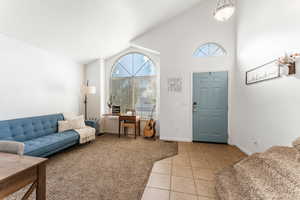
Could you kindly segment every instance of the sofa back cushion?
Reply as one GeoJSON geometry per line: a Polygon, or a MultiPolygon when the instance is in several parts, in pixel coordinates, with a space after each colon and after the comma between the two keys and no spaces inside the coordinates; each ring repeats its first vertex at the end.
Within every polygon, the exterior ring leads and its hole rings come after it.
{"type": "Polygon", "coordinates": [[[13,140],[12,135],[10,130],[9,125],[6,121],[0,121],[0,140],[13,140]]]}
{"type": "Polygon", "coordinates": [[[63,120],[64,120],[64,118],[62,114],[56,114],[54,115],[49,115],[29,118],[25,118],[5,121],[1,122],[4,124],[7,123],[8,125],[10,134],[4,132],[4,137],[2,138],[1,125],[0,126],[0,139],[3,140],[13,140],[21,142],[25,141],[44,136],[58,132],[58,121],[63,120]]]}

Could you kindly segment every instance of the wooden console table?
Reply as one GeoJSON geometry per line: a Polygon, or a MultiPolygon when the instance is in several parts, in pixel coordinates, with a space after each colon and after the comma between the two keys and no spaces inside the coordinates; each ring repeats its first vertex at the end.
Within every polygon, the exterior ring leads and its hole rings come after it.
{"type": "Polygon", "coordinates": [[[141,121],[139,116],[133,115],[119,114],[115,114],[107,113],[109,114],[104,114],[101,116],[105,119],[102,121],[105,121],[108,119],[113,119],[114,123],[112,124],[111,125],[112,121],[107,122],[107,125],[106,122],[105,122],[104,126],[112,127],[108,133],[115,133],[121,135],[121,130],[123,124],[124,126],[124,122],[126,122],[132,125],[132,126],[129,127],[134,129],[135,137],[138,135],[142,135],[140,133],[141,127],[140,129],[141,123],[141,121]],[[113,125],[115,126],[112,126],[113,125]]]}
{"type": "Polygon", "coordinates": [[[16,154],[0,153],[0,200],[6,197],[24,187],[30,184],[32,184],[28,191],[25,194],[22,200],[26,200],[30,195],[36,188],[36,200],[46,200],[46,160],[48,159],[34,157],[15,155],[16,154]]]}
{"type": "MultiPolygon", "coordinates": [[[[119,130],[118,128],[119,134],[119,138],[121,134],[121,126],[123,121],[123,125],[125,129],[127,127],[131,127],[134,128],[135,138],[136,140],[137,134],[140,136],[140,118],[137,116],[120,115],[119,118],[119,130]]],[[[123,133],[126,135],[126,132],[123,133]]]]}

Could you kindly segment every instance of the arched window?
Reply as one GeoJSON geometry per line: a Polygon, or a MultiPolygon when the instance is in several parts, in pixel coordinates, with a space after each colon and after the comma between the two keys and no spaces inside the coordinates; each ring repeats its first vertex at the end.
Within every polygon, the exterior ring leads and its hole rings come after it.
{"type": "Polygon", "coordinates": [[[194,52],[194,56],[197,57],[206,57],[221,56],[226,55],[226,50],[220,45],[216,43],[207,43],[201,46],[194,52]]]}
{"type": "Polygon", "coordinates": [[[121,105],[121,112],[126,112],[127,109],[134,109],[138,115],[145,118],[149,117],[153,108],[156,104],[156,98],[157,94],[156,85],[156,72],[154,64],[148,57],[140,53],[130,53],[120,58],[114,65],[112,69],[111,80],[111,97],[113,105],[121,105]]]}

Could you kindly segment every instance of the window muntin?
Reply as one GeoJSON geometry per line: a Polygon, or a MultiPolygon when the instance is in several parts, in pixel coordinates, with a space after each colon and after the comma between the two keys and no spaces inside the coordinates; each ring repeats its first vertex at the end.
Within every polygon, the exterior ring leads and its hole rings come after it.
{"type": "Polygon", "coordinates": [[[121,111],[124,112],[128,109],[135,109],[138,115],[143,118],[147,118],[150,116],[152,109],[156,103],[157,90],[156,89],[157,84],[156,77],[156,72],[154,64],[148,57],[142,54],[138,53],[130,53],[120,58],[115,64],[112,71],[111,78],[111,95],[113,100],[113,104],[121,106],[121,111]]]}
{"type": "Polygon", "coordinates": [[[216,43],[207,43],[201,46],[194,52],[194,56],[197,57],[207,57],[222,56],[226,55],[226,50],[220,45],[216,43]]]}

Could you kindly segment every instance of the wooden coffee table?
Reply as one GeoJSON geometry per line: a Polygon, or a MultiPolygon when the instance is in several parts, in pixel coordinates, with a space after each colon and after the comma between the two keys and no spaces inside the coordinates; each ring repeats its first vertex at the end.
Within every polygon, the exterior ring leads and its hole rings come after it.
{"type": "Polygon", "coordinates": [[[27,191],[22,199],[23,200],[27,199],[33,191],[36,188],[36,200],[46,200],[46,163],[47,159],[43,158],[32,157],[26,156],[21,156],[13,154],[3,153],[0,152],[0,200],[6,197],[24,187],[30,184],[32,184],[28,191],[27,191]]]}

